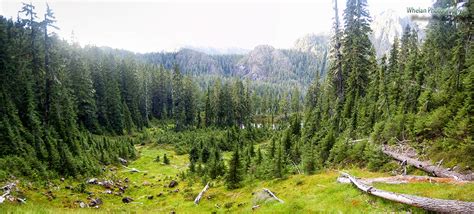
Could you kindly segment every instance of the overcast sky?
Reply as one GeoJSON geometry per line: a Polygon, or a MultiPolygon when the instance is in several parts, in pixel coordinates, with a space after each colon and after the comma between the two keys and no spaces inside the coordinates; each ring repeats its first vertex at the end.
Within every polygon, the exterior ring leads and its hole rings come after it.
{"type": "MultiPolygon", "coordinates": [[[[99,1],[83,0],[48,0],[49,4],[55,13],[60,36],[69,40],[73,31],[77,41],[82,45],[91,44],[121,48],[137,52],[166,51],[172,51],[184,46],[227,48],[235,47],[249,49],[262,44],[268,44],[278,48],[290,48],[296,39],[310,33],[319,33],[330,32],[333,18],[332,0],[282,0],[278,1],[260,0],[193,0],[167,0],[145,1],[103,0],[99,1]]],[[[432,0],[369,0],[369,8],[371,15],[390,9],[398,11],[402,16],[406,15],[406,7],[428,7],[432,0]]],[[[21,0],[0,0],[0,15],[17,18],[17,13],[21,7],[21,0]]],[[[32,1],[36,7],[38,14],[42,16],[45,6],[45,1],[32,1]]],[[[338,0],[341,11],[345,4],[345,0],[338,0]]]]}

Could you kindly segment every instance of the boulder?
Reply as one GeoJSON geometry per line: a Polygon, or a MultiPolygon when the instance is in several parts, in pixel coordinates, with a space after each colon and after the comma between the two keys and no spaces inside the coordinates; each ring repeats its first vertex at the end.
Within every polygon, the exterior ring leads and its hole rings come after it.
{"type": "Polygon", "coordinates": [[[91,201],[89,203],[89,207],[96,207],[94,206],[101,205],[103,203],[101,199],[99,198],[95,198],[97,199],[91,199],[91,201]]]}
{"type": "Polygon", "coordinates": [[[79,207],[82,208],[86,208],[87,207],[87,203],[86,205],[85,203],[81,201],[80,203],[79,201],[79,207]]]}
{"type": "Polygon", "coordinates": [[[121,163],[123,165],[127,165],[128,163],[128,161],[124,159],[119,157],[118,159],[121,163]]]}
{"type": "Polygon", "coordinates": [[[122,202],[125,203],[129,203],[133,201],[133,199],[129,197],[124,197],[123,199],[122,197],[122,202]]]}
{"type": "Polygon", "coordinates": [[[97,184],[98,183],[98,179],[96,178],[92,178],[88,180],[87,183],[90,184],[97,184]]]}
{"type": "Polygon", "coordinates": [[[172,188],[178,185],[178,182],[174,180],[173,180],[169,183],[168,187],[171,188],[172,188]]]}
{"type": "Polygon", "coordinates": [[[114,185],[113,181],[108,181],[106,180],[102,182],[101,185],[107,189],[112,189],[114,185]]]}

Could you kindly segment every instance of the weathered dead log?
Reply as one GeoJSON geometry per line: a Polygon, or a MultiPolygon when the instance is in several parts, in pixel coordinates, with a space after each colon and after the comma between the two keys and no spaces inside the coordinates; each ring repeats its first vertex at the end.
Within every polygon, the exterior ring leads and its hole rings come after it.
{"type": "Polygon", "coordinates": [[[371,186],[365,184],[360,181],[354,177],[346,173],[341,172],[342,175],[346,177],[359,189],[363,191],[372,195],[380,197],[388,200],[405,204],[421,208],[430,211],[446,213],[474,213],[474,202],[467,202],[454,200],[436,199],[405,194],[400,194],[382,190],[377,189],[371,186]]]}
{"type": "MultiPolygon", "coordinates": [[[[420,182],[439,183],[462,184],[469,183],[472,181],[462,181],[456,180],[452,178],[444,178],[425,176],[415,176],[409,175],[405,176],[397,175],[399,176],[385,177],[371,178],[359,179],[359,181],[365,184],[369,185],[373,183],[380,183],[395,184],[416,183],[420,182]]],[[[342,183],[351,183],[351,182],[348,178],[344,176],[341,176],[337,178],[337,182],[342,183]]]]}
{"type": "Polygon", "coordinates": [[[284,201],[280,199],[271,191],[269,189],[263,188],[264,192],[265,192],[275,199],[281,203],[284,203],[284,201]]]}
{"type": "Polygon", "coordinates": [[[453,178],[457,180],[462,180],[469,181],[474,180],[474,176],[471,172],[471,174],[464,175],[454,171],[451,171],[443,167],[433,165],[427,161],[421,161],[395,152],[390,150],[387,146],[384,146],[382,150],[384,154],[385,154],[397,160],[402,162],[406,162],[406,164],[410,165],[427,172],[432,174],[433,176],[440,177],[449,178],[453,178]]]}
{"type": "Polygon", "coordinates": [[[1,196],[0,194],[0,204],[4,202],[8,195],[9,196],[11,192],[11,191],[16,185],[15,181],[10,183],[2,187],[1,189],[5,191],[4,192],[1,196]]]}
{"type": "Polygon", "coordinates": [[[128,169],[128,172],[135,173],[143,172],[145,173],[148,171],[142,171],[135,168],[130,168],[124,165],[121,165],[125,168],[128,169]]]}
{"type": "Polygon", "coordinates": [[[7,195],[8,196],[10,194],[10,190],[8,190],[2,195],[0,195],[0,204],[4,202],[7,195]]]}
{"type": "Polygon", "coordinates": [[[209,183],[207,183],[204,188],[198,195],[195,199],[194,202],[194,204],[198,205],[204,193],[208,190],[209,186],[209,183]]]}

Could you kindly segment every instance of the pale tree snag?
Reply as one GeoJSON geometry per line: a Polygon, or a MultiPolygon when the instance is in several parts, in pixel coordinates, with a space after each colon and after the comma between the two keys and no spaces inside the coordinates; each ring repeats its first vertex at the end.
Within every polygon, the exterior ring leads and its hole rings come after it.
{"type": "Polygon", "coordinates": [[[204,188],[198,195],[195,199],[194,202],[194,204],[198,205],[204,193],[208,190],[209,186],[209,183],[207,183],[204,188]]]}
{"type": "Polygon", "coordinates": [[[263,188],[264,192],[265,192],[275,199],[281,203],[284,203],[284,201],[280,199],[271,191],[269,189],[263,188]]]}
{"type": "Polygon", "coordinates": [[[405,204],[421,208],[430,211],[445,213],[474,213],[474,202],[467,202],[454,200],[436,199],[411,195],[395,193],[377,189],[371,186],[365,184],[360,181],[354,177],[346,173],[341,172],[341,174],[349,179],[351,183],[355,185],[359,189],[363,191],[372,195],[380,197],[388,200],[405,204]]]}
{"type": "Polygon", "coordinates": [[[449,170],[438,165],[438,166],[433,165],[430,163],[426,161],[421,161],[395,152],[390,150],[387,146],[384,146],[382,150],[384,154],[385,154],[399,161],[404,162],[409,165],[410,165],[427,172],[437,177],[452,178],[459,180],[469,181],[474,180],[474,175],[472,174],[473,173],[464,175],[454,171],[449,170]]]}

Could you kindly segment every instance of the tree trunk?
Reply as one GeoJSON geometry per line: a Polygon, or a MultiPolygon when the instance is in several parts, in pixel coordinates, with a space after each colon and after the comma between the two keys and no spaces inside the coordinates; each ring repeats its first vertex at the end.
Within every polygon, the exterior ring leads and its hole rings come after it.
{"type": "Polygon", "coordinates": [[[405,204],[421,208],[430,211],[446,213],[474,213],[474,202],[468,202],[453,200],[435,199],[404,194],[400,194],[377,189],[371,186],[364,184],[354,177],[346,173],[340,173],[346,177],[359,189],[372,195],[380,197],[388,200],[405,204]]]}
{"type": "Polygon", "coordinates": [[[284,203],[284,201],[280,199],[272,192],[268,189],[264,188],[264,190],[263,188],[264,192],[268,193],[269,195],[281,203],[284,203]]]}
{"type": "Polygon", "coordinates": [[[474,180],[474,176],[472,173],[470,174],[465,175],[455,172],[442,167],[433,165],[426,161],[420,161],[401,154],[395,153],[397,152],[392,151],[386,146],[384,146],[382,150],[384,154],[385,154],[397,160],[402,162],[406,162],[406,164],[410,165],[427,172],[432,174],[437,177],[452,178],[459,180],[469,181],[474,180]]]}
{"type": "MultiPolygon", "coordinates": [[[[441,178],[437,177],[421,176],[417,176],[409,175],[405,176],[397,175],[399,176],[387,177],[369,178],[363,179],[359,179],[359,181],[367,185],[371,185],[373,183],[381,183],[394,184],[417,183],[427,182],[432,183],[442,183],[457,184],[461,184],[470,183],[470,181],[459,181],[452,178],[441,178]]],[[[340,183],[351,183],[351,181],[346,177],[341,176],[336,180],[340,183]]]]}
{"type": "Polygon", "coordinates": [[[209,184],[208,182],[202,191],[201,191],[195,199],[194,202],[194,204],[198,205],[204,193],[208,190],[209,186],[209,184]]]}

